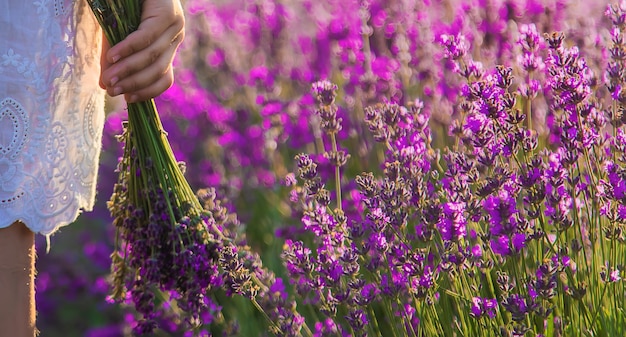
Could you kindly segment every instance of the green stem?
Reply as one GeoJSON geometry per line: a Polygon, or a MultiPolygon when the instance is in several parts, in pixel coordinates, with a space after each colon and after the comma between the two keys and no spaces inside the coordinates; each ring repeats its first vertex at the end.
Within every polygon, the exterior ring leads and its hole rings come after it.
{"type": "MultiPolygon", "coordinates": [[[[339,166],[335,166],[335,185],[337,201],[337,209],[342,210],[342,200],[340,172],[340,168],[339,166]]],[[[338,148],[336,139],[336,135],[334,133],[330,133],[330,135],[332,146],[332,150],[335,154],[336,153],[338,152],[338,148]]]]}

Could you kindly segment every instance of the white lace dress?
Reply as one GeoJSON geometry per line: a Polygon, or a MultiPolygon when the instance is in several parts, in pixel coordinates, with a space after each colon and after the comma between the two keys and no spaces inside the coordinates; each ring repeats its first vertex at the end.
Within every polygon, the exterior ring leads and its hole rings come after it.
{"type": "Polygon", "coordinates": [[[0,228],[9,226],[16,221],[22,221],[34,232],[49,235],[57,229],[74,221],[82,210],[91,210],[94,203],[97,170],[104,116],[104,92],[98,86],[101,34],[85,0],[0,0],[0,228]]]}

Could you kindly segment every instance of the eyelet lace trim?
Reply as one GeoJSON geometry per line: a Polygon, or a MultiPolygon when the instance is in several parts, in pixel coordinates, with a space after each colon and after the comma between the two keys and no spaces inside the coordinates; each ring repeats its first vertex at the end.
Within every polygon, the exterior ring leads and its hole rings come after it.
{"type": "Polygon", "coordinates": [[[58,0],[40,0],[36,1],[13,2],[9,5],[10,17],[0,14],[0,20],[17,20],[21,22],[2,23],[6,36],[0,30],[0,228],[9,226],[16,221],[24,222],[32,231],[47,235],[74,221],[81,210],[91,210],[94,204],[96,179],[104,118],[104,92],[98,87],[100,38],[98,26],[84,1],[58,0]],[[28,15],[38,17],[28,21],[39,25],[38,29],[22,27],[28,15]]]}

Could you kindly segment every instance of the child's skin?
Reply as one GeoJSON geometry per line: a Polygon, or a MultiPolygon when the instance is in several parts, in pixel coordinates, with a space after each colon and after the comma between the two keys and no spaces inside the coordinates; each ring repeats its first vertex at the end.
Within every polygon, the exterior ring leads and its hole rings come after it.
{"type": "MultiPolygon", "coordinates": [[[[177,49],[184,37],[184,17],[180,0],[145,0],[143,8],[142,22],[137,31],[115,46],[111,47],[104,43],[101,60],[100,86],[111,96],[123,95],[128,102],[142,101],[158,96],[172,85],[173,81],[172,61],[177,49]]],[[[35,259],[34,234],[23,223],[17,222],[7,228],[0,229],[0,337],[32,337],[36,335],[34,293],[35,259]]]]}
{"type": "Polygon", "coordinates": [[[7,228],[0,229],[0,337],[32,337],[35,333],[34,277],[35,270],[34,265],[35,258],[34,235],[23,223],[15,223],[7,228]]]}

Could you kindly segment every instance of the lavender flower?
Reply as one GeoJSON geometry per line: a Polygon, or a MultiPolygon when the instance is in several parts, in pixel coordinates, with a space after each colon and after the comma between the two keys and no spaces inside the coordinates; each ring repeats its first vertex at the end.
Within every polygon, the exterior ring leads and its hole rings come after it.
{"type": "Polygon", "coordinates": [[[463,214],[465,203],[445,203],[442,207],[443,211],[441,219],[438,225],[443,241],[453,241],[457,242],[464,238],[466,234],[466,221],[463,214]]]}
{"type": "MultiPolygon", "coordinates": [[[[269,333],[280,335],[506,335],[574,335],[580,331],[621,335],[623,304],[619,301],[626,208],[621,194],[624,162],[622,51],[623,5],[609,7],[606,20],[593,20],[606,6],[595,2],[407,2],[278,2],[274,1],[213,3],[188,0],[189,46],[177,65],[179,83],[160,103],[181,108],[181,119],[165,111],[164,125],[176,141],[174,152],[187,162],[187,176],[193,184],[214,186],[232,201],[204,220],[236,244],[196,245],[175,239],[197,221],[191,216],[166,233],[158,229],[160,211],[120,208],[120,212],[153,218],[152,227],[120,220],[120,228],[139,228],[146,233],[144,242],[129,234],[136,245],[120,251],[116,262],[136,253],[149,258],[132,261],[146,278],[175,282],[183,266],[196,266],[203,276],[180,284],[188,295],[172,294],[183,307],[202,308],[201,320],[220,326],[230,312],[240,312],[237,300],[221,302],[226,316],[220,316],[210,294],[252,297],[270,318],[269,333]],[[254,250],[274,267],[279,264],[271,254],[282,247],[286,277],[283,282],[264,271],[254,250]],[[240,237],[241,225],[226,219],[225,207],[233,207],[247,223],[248,240],[240,237]],[[176,254],[150,253],[147,242],[168,245],[176,254]],[[159,259],[174,267],[162,275],[159,259]],[[196,284],[212,292],[198,292],[196,284]],[[291,289],[299,305],[291,301],[291,289]],[[285,186],[276,184],[284,176],[285,186]]],[[[223,328],[226,334],[249,334],[245,325],[254,326],[254,334],[262,323],[247,318],[223,328]]],[[[165,327],[182,321],[156,307],[154,321],[165,327]]],[[[116,263],[117,275],[129,273],[128,265],[116,263]]],[[[123,185],[116,189],[120,206],[125,195],[123,185]]],[[[152,192],[157,202],[167,190],[152,192]]]]}
{"type": "Polygon", "coordinates": [[[476,318],[481,318],[486,316],[492,319],[495,317],[495,310],[499,304],[496,299],[483,298],[477,297],[473,297],[472,300],[471,311],[471,315],[476,318]]]}

